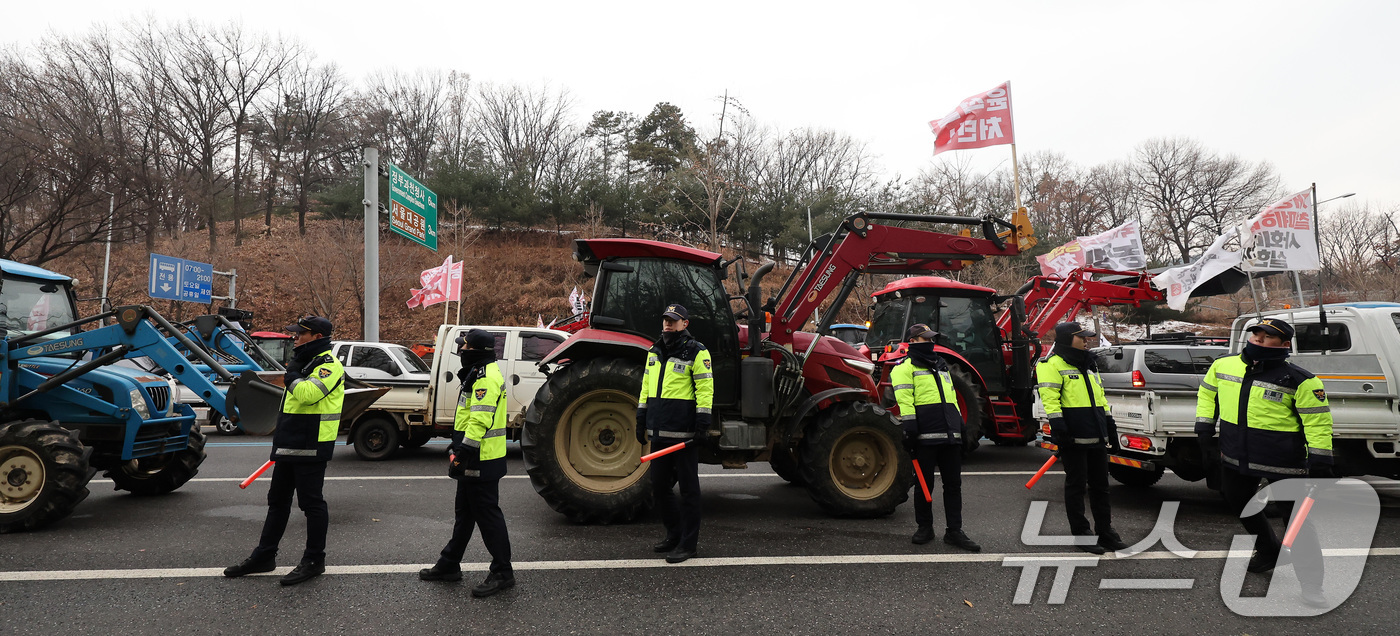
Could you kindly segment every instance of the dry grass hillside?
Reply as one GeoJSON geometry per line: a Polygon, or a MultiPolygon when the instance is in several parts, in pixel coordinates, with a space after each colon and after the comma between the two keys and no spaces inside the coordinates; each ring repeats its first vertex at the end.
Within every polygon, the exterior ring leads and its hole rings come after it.
{"type": "MultiPolygon", "coordinates": [[[[443,305],[411,310],[406,304],[422,270],[440,265],[447,254],[465,262],[461,324],[535,325],[538,316],[546,322],[569,315],[567,296],[575,286],[591,296],[593,281],[572,258],[572,239],[581,234],[538,231],[487,231],[443,226],[437,253],[386,231],[380,236],[380,339],[405,343],[430,340],[443,320],[443,305]]],[[[231,226],[221,226],[220,243],[211,257],[204,231],[158,239],[154,252],[213,264],[217,271],[237,270],[237,307],[255,312],[254,328],[275,331],[305,313],[330,316],[337,326],[336,338],[361,339],[363,320],[363,226],[358,222],[308,219],[308,235],[299,236],[293,219],[275,217],[271,235],[245,236],[242,246],[232,246],[231,226]]],[[[147,295],[148,253],[141,242],[113,243],[109,287],[113,304],[149,304],[172,319],[183,320],[211,311],[208,305],[152,299],[147,295]]],[[[86,316],[98,312],[103,268],[103,245],[95,245],[43,265],[47,268],[79,278],[80,309],[86,316]]],[[[839,317],[846,321],[864,321],[870,292],[884,282],[864,281],[839,317]]],[[[781,266],[767,278],[766,294],[775,293],[790,270],[781,266]]],[[[227,278],[215,277],[214,295],[227,294],[227,278]]],[[[457,303],[452,303],[446,320],[458,320],[457,303]]]]}

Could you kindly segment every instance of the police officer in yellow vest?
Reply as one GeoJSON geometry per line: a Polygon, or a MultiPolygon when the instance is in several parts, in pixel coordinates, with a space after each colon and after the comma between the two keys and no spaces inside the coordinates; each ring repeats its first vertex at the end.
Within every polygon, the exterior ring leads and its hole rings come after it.
{"type": "Polygon", "coordinates": [[[419,574],[421,580],[457,581],[461,579],[460,563],[475,526],[480,528],[483,541],[492,558],[487,578],[471,591],[474,597],[485,597],[515,586],[509,538],[504,516],[499,506],[499,483],[506,473],[506,440],[507,408],[504,378],[496,362],[494,336],[485,330],[473,329],[457,338],[462,365],[458,373],[462,388],[457,407],[449,475],[458,480],[455,501],[455,522],[452,536],[433,567],[421,570],[419,574]]]}
{"type": "Polygon", "coordinates": [[[1051,353],[1037,365],[1037,388],[1051,427],[1051,435],[1065,473],[1065,505],[1071,533],[1077,536],[1097,536],[1097,542],[1076,544],[1079,549],[1094,554],[1126,549],[1126,545],[1112,527],[1108,480],[1108,448],[1118,448],[1116,424],[1107,405],[1094,354],[1088,350],[1090,340],[1098,337],[1097,333],[1074,322],[1066,322],[1055,326],[1055,341],[1051,353]],[[1087,489],[1094,521],[1093,532],[1084,513],[1084,497],[1087,489]]]}
{"type": "MultiPolygon", "coordinates": [[[[944,542],[972,552],[982,549],[962,531],[961,461],[964,420],[959,408],[948,365],[934,349],[938,334],[924,324],[915,324],[907,330],[908,356],[891,370],[890,379],[893,386],[908,449],[913,460],[917,462],[930,490],[933,486],[933,468],[937,468],[943,480],[943,500],[946,524],[944,542]]],[[[921,487],[916,483],[914,509],[917,529],[911,540],[915,544],[927,544],[934,536],[932,502],[925,498],[921,487]]]]}
{"type": "MultiPolygon", "coordinates": [[[[1334,477],[1332,445],[1333,423],[1323,383],[1310,372],[1287,361],[1295,329],[1284,320],[1267,317],[1249,328],[1249,338],[1240,354],[1216,359],[1198,388],[1196,431],[1209,468],[1221,464],[1221,492],[1236,514],[1240,513],[1258,489],[1261,480],[1274,481],[1296,477],[1329,478],[1334,477]],[[1219,424],[1219,439],[1215,438],[1217,420],[1219,424]]],[[[1311,524],[1305,524],[1294,542],[1295,570],[1302,586],[1303,602],[1320,608],[1328,605],[1322,594],[1323,561],[1319,541],[1311,524]]],[[[1261,574],[1273,569],[1282,547],[1263,511],[1240,520],[1245,529],[1256,537],[1254,554],[1247,569],[1261,574]]]]}
{"type": "MultiPolygon", "coordinates": [[[[653,451],[706,436],[710,428],[713,397],[713,374],[711,357],[704,345],[694,339],[687,330],[689,324],[687,308],[671,303],[663,314],[663,331],[660,338],[648,352],[637,413],[636,435],[640,444],[647,444],[646,433],[650,429],[653,451]]],[[[701,514],[697,444],[691,443],[686,448],[652,460],[650,468],[655,502],[660,510],[667,537],[652,547],[655,553],[667,553],[667,563],[680,563],[696,555],[701,514]],[[679,482],[681,500],[677,502],[672,488],[679,482]]]]}
{"type": "Polygon", "coordinates": [[[275,462],[268,494],[269,507],[259,544],[248,559],[223,571],[225,576],[234,577],[275,570],[275,557],[289,517],[293,493],[307,520],[307,542],[300,564],[279,581],[284,585],[293,585],[318,576],[325,571],[325,548],[329,522],[328,509],[322,493],[326,467],[332,457],[344,399],[344,368],[331,352],[332,323],[323,317],[307,316],[284,329],[294,336],[294,356],[284,374],[285,393],[272,444],[271,460],[275,462]]]}

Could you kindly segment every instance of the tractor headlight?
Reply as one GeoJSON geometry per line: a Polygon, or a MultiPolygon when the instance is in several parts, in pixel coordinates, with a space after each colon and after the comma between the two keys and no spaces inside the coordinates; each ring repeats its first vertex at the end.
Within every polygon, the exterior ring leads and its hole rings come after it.
{"type": "Polygon", "coordinates": [[[145,397],[139,389],[132,389],[129,395],[132,407],[143,419],[150,419],[150,412],[145,397]]]}
{"type": "Polygon", "coordinates": [[[876,367],[875,363],[867,362],[861,359],[842,358],[842,362],[851,367],[868,376],[873,374],[876,367]]]}

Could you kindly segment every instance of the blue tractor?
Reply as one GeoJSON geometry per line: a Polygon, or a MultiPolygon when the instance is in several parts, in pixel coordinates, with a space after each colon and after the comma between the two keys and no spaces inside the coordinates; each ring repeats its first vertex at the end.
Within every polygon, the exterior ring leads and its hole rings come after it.
{"type": "Polygon", "coordinates": [[[149,306],[122,306],[96,316],[77,318],[72,278],[36,267],[0,259],[0,533],[33,529],[66,517],[88,494],[88,484],[98,469],[120,489],[139,495],[163,494],[180,488],[196,474],[205,457],[205,439],[195,422],[194,409],[175,400],[176,381],[191,389],[215,411],[228,416],[248,432],[266,434],[273,430],[283,392],[278,373],[269,374],[268,382],[257,375],[264,368],[240,348],[222,345],[236,336],[224,333],[232,327],[225,319],[197,321],[198,327],[174,326],[149,306]],[[145,360],[148,368],[115,365],[124,358],[145,360]]]}

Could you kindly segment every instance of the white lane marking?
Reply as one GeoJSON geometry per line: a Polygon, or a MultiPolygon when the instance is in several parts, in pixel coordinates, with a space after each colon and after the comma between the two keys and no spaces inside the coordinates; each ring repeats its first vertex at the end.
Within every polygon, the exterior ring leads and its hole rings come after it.
{"type": "MultiPolygon", "coordinates": [[[[386,481],[409,480],[450,480],[448,476],[426,475],[409,475],[405,476],[326,476],[324,481],[386,481]]],[[[779,478],[776,473],[701,473],[699,478],[779,478]]],[[[979,472],[963,472],[962,476],[1017,476],[1034,475],[1036,471],[983,471],[979,472]]],[[[245,478],[233,477],[227,478],[195,478],[188,481],[192,483],[241,483],[245,478]]],[[[507,475],[502,479],[529,479],[528,475],[507,475]]],[[[1046,476],[1058,474],[1063,476],[1063,472],[1048,472],[1046,476]]]]}
{"type": "MultiPolygon", "coordinates": [[[[760,567],[816,565],[871,565],[999,562],[1006,558],[1053,561],[1068,558],[1085,558],[1081,552],[1069,553],[900,554],[732,557],[694,558],[679,564],[667,564],[663,558],[517,562],[513,564],[515,570],[551,571],[704,567],[760,567]]],[[[162,568],[146,569],[23,571],[0,572],[0,582],[174,578],[207,578],[222,577],[223,568],[162,568]]],[[[327,566],[326,575],[409,574],[432,565],[431,564],[400,564],[327,566]]],[[[1400,556],[1400,547],[1326,550],[1325,554],[1340,556],[1400,556]]],[[[1187,560],[1168,551],[1142,553],[1122,560],[1187,560]]],[[[1218,560],[1228,557],[1228,550],[1200,551],[1192,558],[1218,560]]],[[[490,567],[488,562],[462,563],[463,571],[484,572],[490,567]]],[[[273,572],[249,576],[279,576],[291,571],[292,567],[282,567],[273,572]]],[[[1115,560],[1119,558],[1106,555],[1100,559],[1115,560]]]]}

